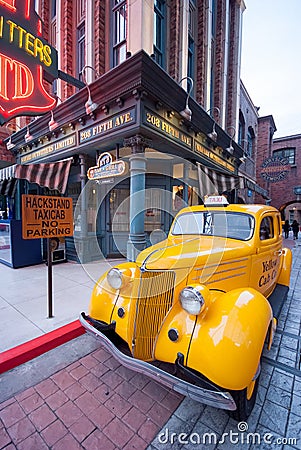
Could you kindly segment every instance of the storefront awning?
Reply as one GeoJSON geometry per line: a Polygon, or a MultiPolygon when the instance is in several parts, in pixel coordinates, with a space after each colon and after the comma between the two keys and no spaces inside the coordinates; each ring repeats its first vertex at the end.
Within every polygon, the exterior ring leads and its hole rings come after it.
{"type": "Polygon", "coordinates": [[[246,178],[246,188],[247,188],[259,194],[265,199],[269,199],[268,191],[264,189],[263,188],[252,181],[246,178]]]}
{"type": "Polygon", "coordinates": [[[70,168],[73,158],[69,158],[64,160],[53,163],[30,164],[26,165],[16,165],[15,176],[18,179],[24,179],[32,183],[36,183],[43,187],[47,187],[52,190],[58,190],[61,194],[65,193],[67,185],[70,168]]]}
{"type": "Polygon", "coordinates": [[[223,192],[230,191],[234,189],[243,189],[245,186],[245,180],[243,177],[232,175],[230,175],[213,170],[205,166],[203,166],[199,163],[197,163],[198,169],[198,175],[200,191],[201,196],[203,197],[206,195],[214,194],[215,193],[222,194],[223,192]]]}
{"type": "Polygon", "coordinates": [[[0,170],[0,195],[6,195],[10,197],[13,197],[15,193],[16,185],[16,180],[14,177],[16,165],[11,165],[0,170]]]}
{"type": "Polygon", "coordinates": [[[15,172],[16,164],[0,169],[0,181],[7,180],[14,177],[15,172]]]}

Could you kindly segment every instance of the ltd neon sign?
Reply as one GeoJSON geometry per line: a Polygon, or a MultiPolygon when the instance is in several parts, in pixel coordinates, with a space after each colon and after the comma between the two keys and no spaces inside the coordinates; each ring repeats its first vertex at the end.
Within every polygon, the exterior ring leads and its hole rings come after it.
{"type": "Polygon", "coordinates": [[[51,110],[57,101],[46,90],[43,83],[44,71],[53,79],[57,77],[57,51],[42,38],[42,23],[34,8],[34,0],[0,0],[0,120],[1,125],[14,117],[22,115],[41,115],[51,110]]]}

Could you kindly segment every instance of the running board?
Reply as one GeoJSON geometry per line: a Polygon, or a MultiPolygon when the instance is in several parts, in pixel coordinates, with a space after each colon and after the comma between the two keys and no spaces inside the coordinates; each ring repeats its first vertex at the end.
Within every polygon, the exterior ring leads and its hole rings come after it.
{"type": "Polygon", "coordinates": [[[277,284],[274,290],[270,296],[269,295],[268,300],[272,308],[273,312],[273,316],[278,320],[284,303],[287,297],[289,289],[289,287],[284,285],[278,284],[277,284]]]}

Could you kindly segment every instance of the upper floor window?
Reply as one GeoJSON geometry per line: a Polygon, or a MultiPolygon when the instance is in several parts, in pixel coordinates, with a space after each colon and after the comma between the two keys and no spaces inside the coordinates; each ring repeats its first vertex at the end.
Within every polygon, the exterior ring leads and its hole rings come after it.
{"type": "Polygon", "coordinates": [[[77,3],[77,21],[79,22],[85,18],[85,8],[86,4],[85,0],[78,0],[77,3]]]}
{"type": "Polygon", "coordinates": [[[113,66],[117,66],[126,59],[126,48],[127,26],[127,19],[126,0],[113,0],[113,53],[113,66]]]}
{"type": "Polygon", "coordinates": [[[77,66],[78,76],[81,80],[82,78],[82,73],[81,73],[85,65],[85,24],[84,22],[78,26],[77,31],[77,66]]]}
{"type": "Polygon", "coordinates": [[[50,7],[50,11],[51,19],[54,19],[56,16],[56,0],[52,0],[51,3],[50,7]]]}
{"type": "Polygon", "coordinates": [[[295,148],[282,148],[284,149],[280,149],[273,152],[273,156],[276,157],[287,158],[289,163],[289,164],[294,165],[295,163],[295,148]]]}
{"type": "Polygon", "coordinates": [[[193,79],[195,78],[195,55],[196,27],[196,23],[195,4],[193,0],[190,0],[189,5],[189,9],[188,32],[188,56],[187,71],[187,75],[193,79]]]}
{"type": "Polygon", "coordinates": [[[239,120],[238,137],[238,144],[244,147],[243,142],[244,142],[245,128],[245,122],[243,114],[241,110],[239,112],[239,120]]]}
{"type": "Polygon", "coordinates": [[[163,66],[164,62],[164,41],[165,19],[165,1],[161,0],[154,0],[154,52],[155,60],[159,65],[163,66]]]}
{"type": "Polygon", "coordinates": [[[254,133],[252,128],[250,127],[249,127],[247,135],[247,147],[246,151],[249,157],[253,157],[254,147],[254,133]]]}
{"type": "Polygon", "coordinates": [[[209,44],[210,50],[210,55],[208,55],[209,59],[210,69],[210,107],[211,109],[214,105],[214,96],[215,82],[216,54],[216,23],[217,9],[216,0],[212,0],[211,21],[211,31],[210,46],[209,44]]]}

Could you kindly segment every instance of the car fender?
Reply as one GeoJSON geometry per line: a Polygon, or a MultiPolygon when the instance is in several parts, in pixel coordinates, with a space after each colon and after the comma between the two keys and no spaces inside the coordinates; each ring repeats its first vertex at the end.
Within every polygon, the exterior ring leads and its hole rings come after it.
{"type": "Polygon", "coordinates": [[[114,267],[118,268],[123,274],[125,282],[123,287],[119,290],[113,289],[109,284],[107,280],[107,271],[102,275],[94,286],[90,300],[89,311],[89,315],[95,319],[100,320],[104,322],[109,323],[114,319],[112,318],[117,302],[121,298],[130,296],[132,286],[131,286],[134,276],[136,268],[132,263],[123,263],[114,267]]]}
{"type": "Polygon", "coordinates": [[[292,260],[292,253],[291,249],[286,248],[282,248],[282,265],[279,277],[277,281],[278,284],[283,284],[281,285],[289,286],[290,284],[290,279],[292,260]]]}
{"type": "Polygon", "coordinates": [[[192,336],[186,366],[201,373],[211,381],[222,388],[234,390],[241,390],[248,386],[257,373],[265,340],[272,318],[272,309],[266,298],[253,288],[239,288],[216,296],[198,317],[192,336]]]}

